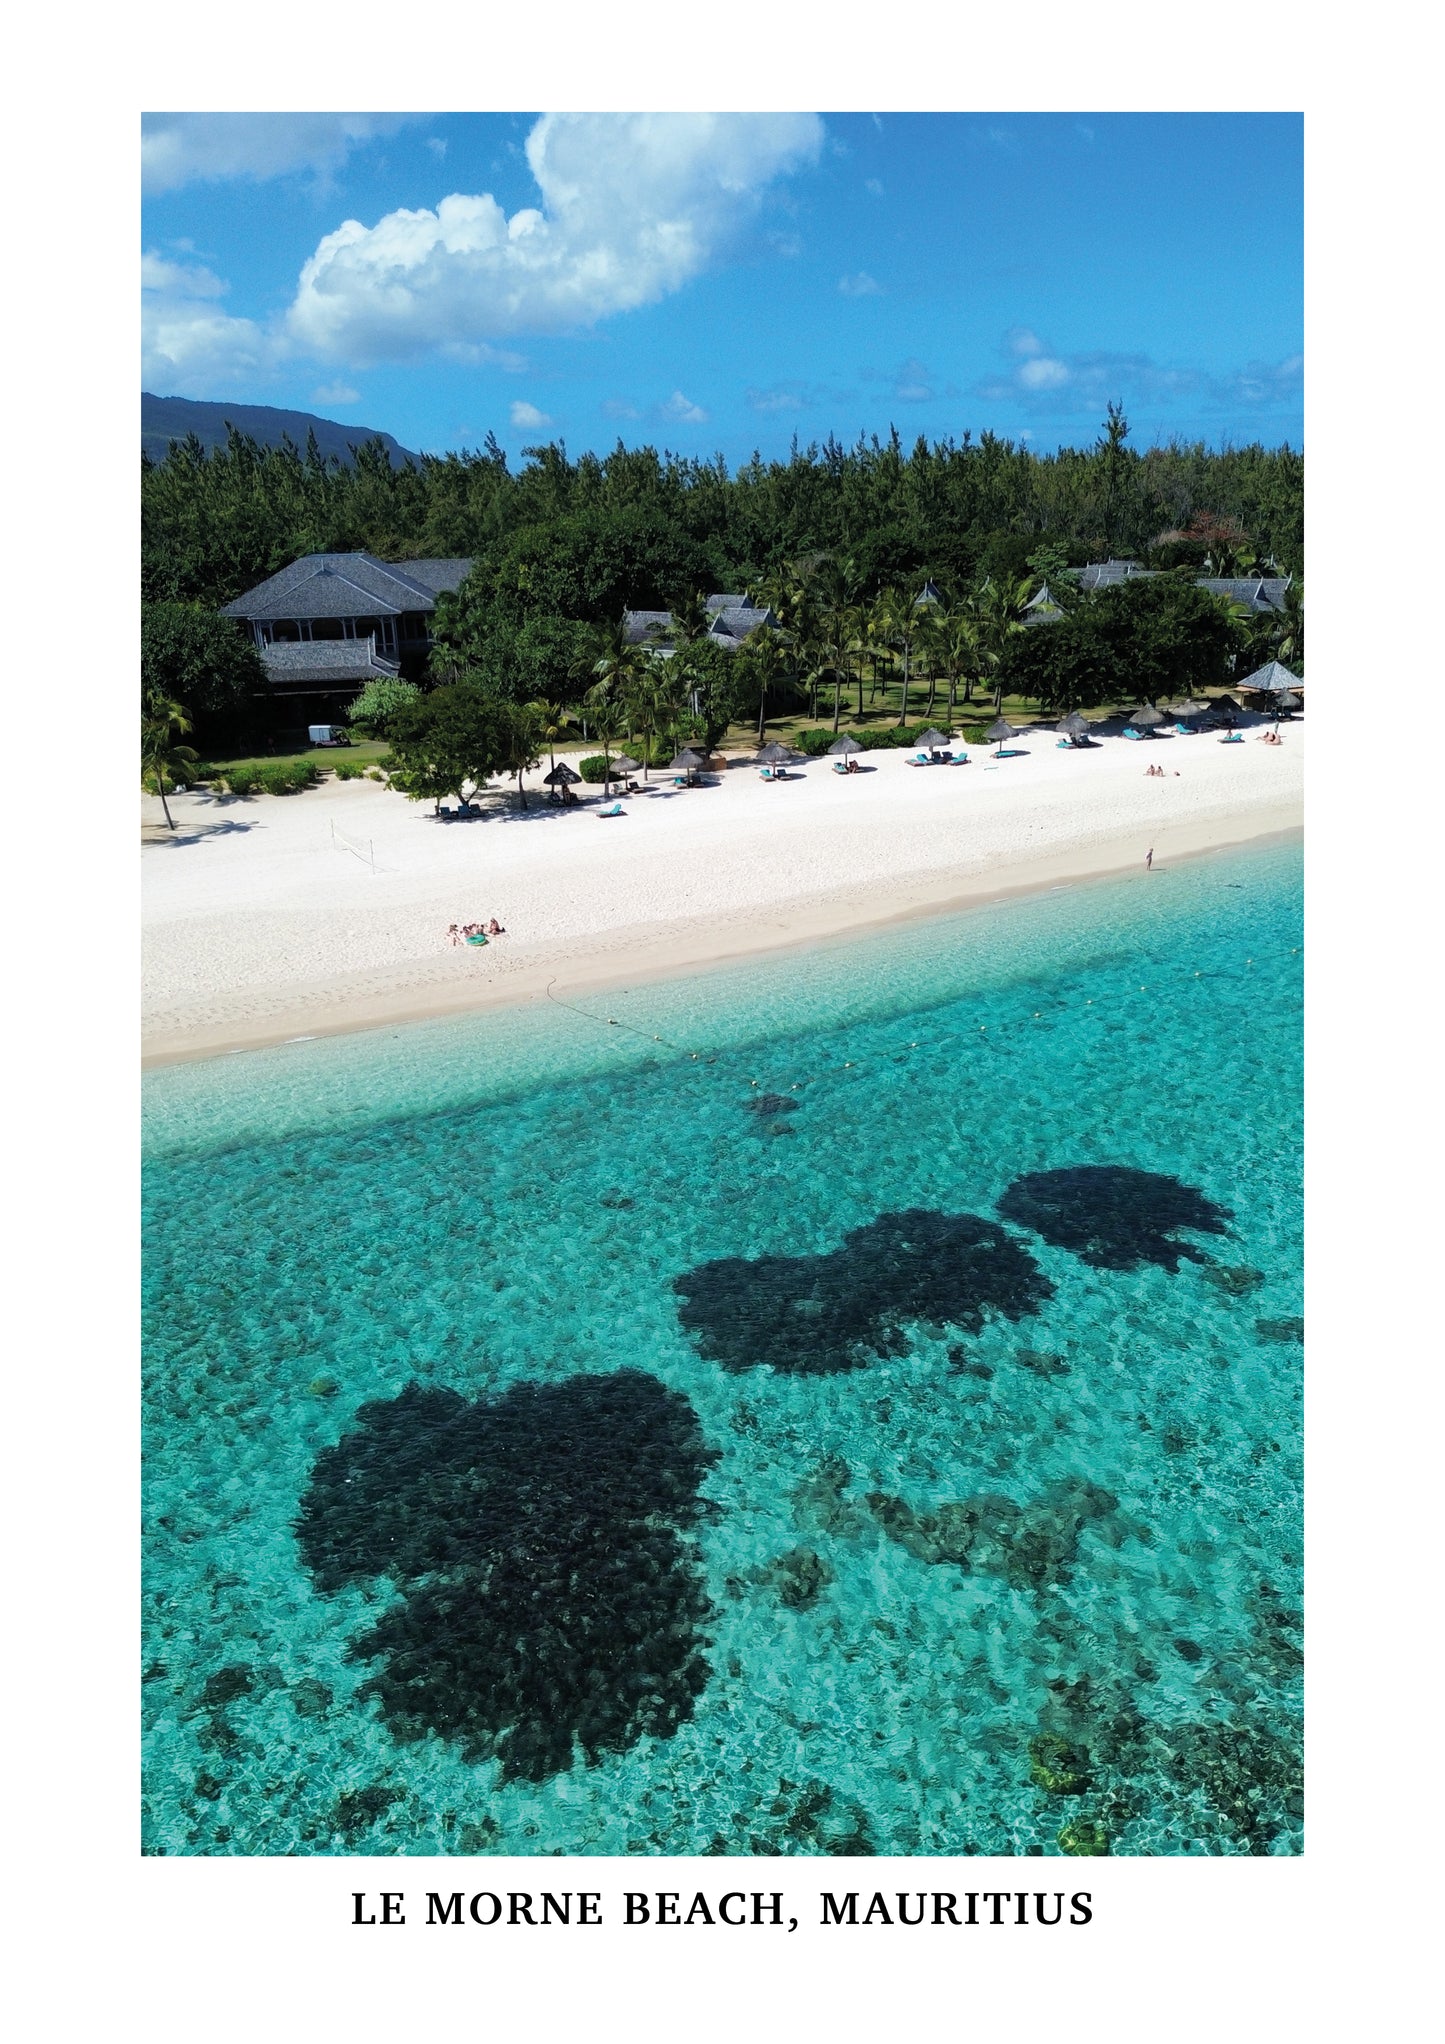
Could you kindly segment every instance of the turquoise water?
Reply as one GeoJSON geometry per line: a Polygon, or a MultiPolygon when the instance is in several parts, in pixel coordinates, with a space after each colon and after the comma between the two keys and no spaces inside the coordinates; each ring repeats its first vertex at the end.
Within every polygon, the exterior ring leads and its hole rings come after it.
{"type": "Polygon", "coordinates": [[[155,1073],[145,1081],[145,1849],[173,1853],[1055,1853],[1095,1842],[1117,1853],[1287,1853],[1300,1849],[1301,850],[1292,842],[931,921],[798,955],[558,1006],[304,1043],[155,1073]],[[1154,1175],[1115,1186],[1091,1176],[1041,1183],[1033,1175],[1107,1167],[1154,1175]],[[1138,1234],[1160,1197],[1187,1216],[1138,1234]]]}

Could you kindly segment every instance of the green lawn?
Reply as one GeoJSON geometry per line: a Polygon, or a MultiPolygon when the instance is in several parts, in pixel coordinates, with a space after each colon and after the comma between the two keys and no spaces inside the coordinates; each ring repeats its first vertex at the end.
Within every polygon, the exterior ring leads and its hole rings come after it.
{"type": "Polygon", "coordinates": [[[343,762],[351,762],[364,767],[372,765],[390,749],[385,742],[357,740],[348,746],[309,746],[259,755],[248,754],[224,758],[211,756],[199,763],[223,773],[229,769],[256,768],[310,761],[323,771],[343,762]]]}

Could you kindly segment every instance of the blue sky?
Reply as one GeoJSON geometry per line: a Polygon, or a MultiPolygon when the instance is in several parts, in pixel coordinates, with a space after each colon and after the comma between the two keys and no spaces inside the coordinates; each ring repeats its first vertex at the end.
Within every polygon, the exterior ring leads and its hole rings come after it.
{"type": "Polygon", "coordinates": [[[571,452],[644,442],[736,462],[811,441],[898,429],[905,441],[992,430],[1043,448],[1092,442],[1108,399],[1123,401],[1136,445],[1173,437],[1303,444],[1302,121],[1298,114],[846,114],[836,115],[159,115],[144,120],[143,386],[157,393],[292,406],[390,431],[409,448],[439,452],[496,437],[512,457],[535,441],[562,437],[571,452]]]}

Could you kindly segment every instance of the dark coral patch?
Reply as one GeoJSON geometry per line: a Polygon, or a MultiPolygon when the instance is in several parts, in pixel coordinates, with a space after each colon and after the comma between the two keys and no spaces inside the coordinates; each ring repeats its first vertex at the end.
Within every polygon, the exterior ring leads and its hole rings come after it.
{"type": "Polygon", "coordinates": [[[713,1461],[690,1402],[641,1372],[515,1386],[494,1400],[469,1402],[454,1391],[410,1385],[396,1398],[361,1407],[356,1430],[318,1456],[296,1525],[303,1558],[323,1591],[384,1573],[404,1590],[406,1599],[351,1644],[351,1658],[381,1663],[361,1693],[377,1697],[395,1737],[416,1740],[430,1731],[458,1741],[467,1760],[499,1755],[504,1778],[540,1779],[571,1765],[575,1740],[589,1762],[649,1734],[668,1737],[689,1715],[708,1675],[699,1631],[709,1608],[684,1534],[702,1512],[698,1486],[713,1461]]]}
{"type": "Polygon", "coordinates": [[[1012,1183],[997,1204],[1000,1213],[1010,1221],[1033,1230],[1052,1245],[1070,1251],[1095,1268],[1124,1271],[1148,1262],[1177,1273],[1180,1260],[1205,1261],[1199,1248],[1175,1239],[1179,1230],[1215,1235],[1225,1234],[1232,1213],[1176,1177],[1122,1166],[1080,1166],[1028,1174],[1012,1183]]]}
{"type": "Polygon", "coordinates": [[[979,1333],[990,1310],[1012,1321],[1037,1312],[1054,1288],[1027,1250],[995,1223],[977,1216],[917,1209],[887,1214],[845,1236],[841,1248],[818,1256],[719,1259],[699,1265],[674,1279],[682,1324],[704,1355],[735,1372],[767,1364],[787,1373],[823,1374],[861,1368],[873,1357],[906,1353],[901,1324],[909,1320],[979,1333]]]}

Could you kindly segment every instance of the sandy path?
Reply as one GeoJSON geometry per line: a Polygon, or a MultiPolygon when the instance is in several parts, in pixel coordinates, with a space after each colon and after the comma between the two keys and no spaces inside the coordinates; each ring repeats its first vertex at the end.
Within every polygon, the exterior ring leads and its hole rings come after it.
{"type": "Polygon", "coordinates": [[[145,800],[143,1039],[148,1062],[209,1053],[298,1035],[538,997],[553,978],[559,991],[627,982],[1029,887],[1138,867],[1152,844],[1156,862],[1298,826],[1302,818],[1303,726],[1290,727],[1278,749],[1255,739],[1226,747],[1207,734],[1137,744],[1111,737],[1082,754],[1058,750],[1051,735],[1017,741],[1023,755],[1001,761],[975,751],[968,767],[913,768],[896,752],[865,755],[868,771],[847,778],[814,760],[777,786],[738,764],[711,786],[677,792],[666,779],[624,802],[625,817],[601,822],[593,793],[578,809],[497,807],[477,822],[449,825],[373,782],[329,783],[296,798],[176,796],[174,840],[155,830],[160,804],[145,800]],[[510,934],[480,950],[449,946],[446,925],[497,915],[510,934]],[[375,854],[375,868],[333,840],[333,827],[375,854]],[[1151,760],[1166,768],[1163,780],[1144,776],[1151,760]]]}

